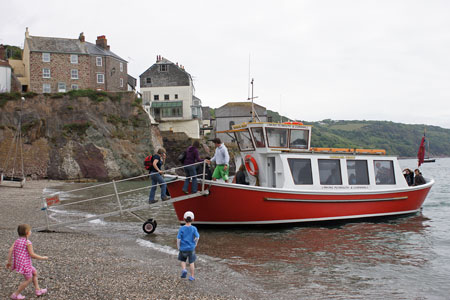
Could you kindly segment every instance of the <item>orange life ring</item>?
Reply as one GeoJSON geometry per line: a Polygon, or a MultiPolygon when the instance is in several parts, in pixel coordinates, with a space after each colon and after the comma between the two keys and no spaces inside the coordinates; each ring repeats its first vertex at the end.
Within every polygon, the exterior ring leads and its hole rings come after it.
{"type": "Polygon", "coordinates": [[[246,155],[245,158],[245,167],[248,173],[253,176],[257,176],[259,172],[259,169],[256,160],[250,155],[246,155]],[[251,168],[250,163],[251,162],[254,168],[254,169],[251,168]]]}

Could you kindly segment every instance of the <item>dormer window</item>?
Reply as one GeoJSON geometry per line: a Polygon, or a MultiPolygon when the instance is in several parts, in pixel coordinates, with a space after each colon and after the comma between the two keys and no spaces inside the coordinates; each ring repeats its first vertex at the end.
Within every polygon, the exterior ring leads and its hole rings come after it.
{"type": "Polygon", "coordinates": [[[159,66],[159,71],[162,72],[167,72],[168,70],[168,65],[165,65],[163,64],[159,66]]]}

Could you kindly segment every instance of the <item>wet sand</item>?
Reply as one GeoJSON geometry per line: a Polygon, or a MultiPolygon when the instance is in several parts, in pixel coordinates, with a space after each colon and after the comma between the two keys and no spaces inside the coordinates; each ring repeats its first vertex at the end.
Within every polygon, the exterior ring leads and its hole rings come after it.
{"type": "MultiPolygon", "coordinates": [[[[179,278],[180,268],[175,256],[137,245],[135,241],[102,236],[91,233],[72,230],[63,226],[52,232],[33,232],[30,239],[37,254],[48,256],[48,261],[33,260],[33,264],[38,271],[41,288],[48,287],[48,295],[38,298],[43,299],[261,299],[265,296],[246,279],[219,263],[209,261],[196,264],[196,281],[192,282],[179,278]]],[[[40,210],[44,188],[63,184],[57,181],[28,181],[24,188],[8,187],[0,184],[0,237],[2,262],[0,266],[0,299],[7,299],[24,278],[19,274],[5,269],[8,249],[17,237],[17,224],[27,223],[35,227],[45,225],[45,218],[40,210]]],[[[22,294],[28,299],[36,299],[33,287],[31,283],[22,294]]]]}

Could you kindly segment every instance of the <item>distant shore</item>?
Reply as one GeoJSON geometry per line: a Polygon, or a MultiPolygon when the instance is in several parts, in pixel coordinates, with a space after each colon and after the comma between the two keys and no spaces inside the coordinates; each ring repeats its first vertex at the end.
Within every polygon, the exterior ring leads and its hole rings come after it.
{"type": "MultiPolygon", "coordinates": [[[[139,246],[133,240],[120,240],[96,235],[91,233],[75,231],[61,226],[54,232],[33,232],[30,239],[37,254],[49,256],[49,261],[40,261],[34,260],[33,264],[39,272],[39,282],[41,286],[48,288],[48,295],[42,299],[246,299],[261,298],[261,295],[255,295],[256,291],[246,286],[245,280],[233,280],[229,275],[234,272],[215,262],[197,263],[197,281],[192,282],[179,278],[179,264],[175,256],[139,246]]],[[[24,188],[0,186],[0,234],[2,263],[0,267],[0,283],[1,281],[0,299],[8,299],[23,278],[19,275],[6,270],[5,265],[8,249],[17,237],[17,224],[28,223],[34,227],[45,225],[43,214],[40,210],[43,189],[64,184],[64,182],[41,180],[27,182],[24,188]]],[[[29,299],[35,299],[32,284],[22,294],[29,299]]]]}

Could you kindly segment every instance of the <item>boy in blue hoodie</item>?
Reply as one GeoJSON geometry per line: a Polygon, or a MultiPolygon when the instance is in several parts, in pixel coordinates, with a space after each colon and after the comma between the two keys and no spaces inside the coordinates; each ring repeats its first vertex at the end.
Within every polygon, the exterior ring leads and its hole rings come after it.
{"type": "Polygon", "coordinates": [[[196,259],[195,251],[199,238],[199,234],[197,228],[191,224],[194,219],[194,215],[191,211],[187,211],[184,215],[184,219],[186,223],[184,226],[180,227],[177,237],[177,246],[179,250],[178,259],[181,263],[182,270],[181,274],[181,278],[186,278],[187,275],[186,264],[187,259],[189,262],[190,271],[191,275],[188,280],[192,281],[195,280],[194,274],[195,270],[195,266],[194,263],[196,259]]]}

